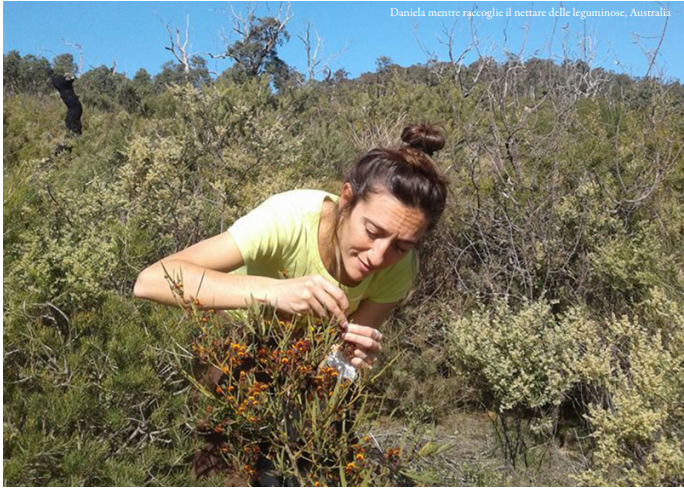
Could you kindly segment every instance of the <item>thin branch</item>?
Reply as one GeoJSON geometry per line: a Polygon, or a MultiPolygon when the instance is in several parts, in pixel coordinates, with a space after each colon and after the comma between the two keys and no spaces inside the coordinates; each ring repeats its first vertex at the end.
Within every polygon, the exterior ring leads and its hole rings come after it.
{"type": "Polygon", "coordinates": [[[326,73],[326,77],[329,78],[332,72],[329,65],[332,60],[342,55],[348,48],[345,46],[337,52],[329,56],[324,60],[319,57],[319,51],[322,51],[323,45],[323,41],[310,20],[307,20],[307,24],[306,29],[303,34],[297,34],[297,37],[303,42],[307,58],[308,81],[313,80],[320,73],[326,73]],[[312,28],[316,37],[314,45],[311,38],[311,32],[312,28]]]}
{"type": "Polygon", "coordinates": [[[157,13],[157,16],[160,21],[164,24],[169,36],[169,40],[170,46],[165,46],[165,49],[171,52],[172,54],[181,65],[185,73],[189,73],[190,69],[190,63],[189,61],[190,55],[187,50],[187,48],[189,41],[189,14],[186,15],[186,23],[185,36],[183,41],[181,41],[180,32],[179,28],[175,27],[175,40],[174,37],[174,33],[169,23],[165,23],[157,13]]]}
{"type": "Polygon", "coordinates": [[[432,63],[438,60],[438,56],[433,52],[429,51],[425,45],[421,41],[418,35],[418,22],[414,20],[413,25],[413,30],[414,36],[418,45],[421,50],[425,54],[428,63],[432,63]]]}
{"type": "Polygon", "coordinates": [[[69,42],[62,38],[61,41],[64,44],[70,47],[73,47],[77,49],[79,53],[79,58],[78,71],[79,75],[82,74],[83,70],[83,53],[82,46],[78,43],[73,43],[69,42]]]}
{"type": "MultiPolygon", "coordinates": [[[[668,24],[669,20],[669,16],[666,16],[662,31],[659,40],[658,44],[656,48],[651,57],[649,66],[647,71],[645,77],[648,78],[655,63],[658,54],[664,39],[668,24]]],[[[669,11],[669,7],[667,10],[669,11]]]]}

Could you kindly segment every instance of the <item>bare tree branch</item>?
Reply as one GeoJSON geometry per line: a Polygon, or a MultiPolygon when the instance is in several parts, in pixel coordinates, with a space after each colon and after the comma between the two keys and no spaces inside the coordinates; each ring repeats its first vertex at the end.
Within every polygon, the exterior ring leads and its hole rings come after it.
{"type": "Polygon", "coordinates": [[[342,55],[348,48],[345,46],[337,52],[329,56],[324,60],[319,57],[319,51],[322,51],[324,43],[310,20],[307,20],[307,24],[305,32],[296,36],[304,43],[307,60],[307,65],[308,81],[313,80],[319,73],[326,73],[326,78],[330,77],[332,72],[329,65],[332,60],[342,55]],[[312,28],[316,39],[314,44],[311,38],[311,32],[312,28]]]}
{"type": "Polygon", "coordinates": [[[414,36],[418,45],[421,50],[425,55],[428,63],[433,63],[439,59],[435,52],[428,50],[426,46],[422,43],[418,35],[418,22],[414,20],[413,25],[413,30],[414,36]]]}
{"type": "Polygon", "coordinates": [[[158,14],[157,16],[159,19],[165,26],[168,33],[170,46],[166,46],[165,49],[171,52],[182,67],[185,73],[189,73],[190,69],[190,53],[188,53],[187,48],[189,41],[189,13],[186,17],[186,26],[184,39],[181,43],[180,31],[178,27],[175,28],[175,40],[174,37],[174,33],[169,23],[165,23],[158,14]]]}
{"type": "Polygon", "coordinates": [[[82,46],[78,43],[73,43],[69,42],[62,38],[61,41],[64,44],[70,47],[73,47],[77,49],[79,53],[79,57],[78,72],[80,76],[83,72],[83,53],[82,46]]]}
{"type": "Polygon", "coordinates": [[[666,32],[669,20],[669,16],[666,16],[662,31],[659,40],[658,44],[655,50],[650,58],[649,66],[647,71],[645,77],[649,77],[649,76],[654,65],[658,54],[662,44],[665,37],[666,32]]]}

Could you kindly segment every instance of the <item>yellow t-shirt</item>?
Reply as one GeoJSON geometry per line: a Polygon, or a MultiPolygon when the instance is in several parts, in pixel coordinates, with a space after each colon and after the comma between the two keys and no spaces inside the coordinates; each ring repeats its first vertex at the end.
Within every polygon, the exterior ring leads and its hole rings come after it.
{"type": "Polygon", "coordinates": [[[243,257],[245,265],[232,273],[279,278],[285,269],[289,277],[297,277],[319,274],[338,286],[346,293],[350,305],[347,314],[354,312],[365,298],[377,303],[391,303],[403,299],[411,288],[418,269],[418,257],[412,249],[401,261],[387,268],[373,273],[355,286],[349,287],[337,283],[324,266],[319,252],[318,232],[322,207],[326,196],[336,203],[338,197],[323,190],[291,190],[272,196],[248,214],[236,221],[229,230],[243,257]]]}

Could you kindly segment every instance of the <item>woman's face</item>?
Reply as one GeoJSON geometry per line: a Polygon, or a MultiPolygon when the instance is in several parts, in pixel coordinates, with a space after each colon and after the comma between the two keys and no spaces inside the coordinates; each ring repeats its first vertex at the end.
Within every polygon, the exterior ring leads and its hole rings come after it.
{"type": "MultiPolygon", "coordinates": [[[[351,212],[344,215],[340,223],[339,245],[346,277],[349,281],[359,282],[375,271],[386,268],[398,262],[409,252],[427,231],[428,222],[422,210],[406,206],[386,191],[371,193],[366,200],[360,200],[351,212]]],[[[351,188],[346,183],[340,198],[343,205],[351,196],[351,188]]]]}

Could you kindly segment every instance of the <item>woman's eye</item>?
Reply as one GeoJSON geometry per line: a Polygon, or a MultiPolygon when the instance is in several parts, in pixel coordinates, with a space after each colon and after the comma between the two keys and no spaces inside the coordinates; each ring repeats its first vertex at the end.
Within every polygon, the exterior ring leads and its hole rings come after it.
{"type": "Polygon", "coordinates": [[[376,239],[378,236],[378,234],[374,233],[367,229],[366,231],[368,236],[372,239],[376,239]]]}
{"type": "Polygon", "coordinates": [[[395,245],[395,248],[401,253],[405,253],[409,251],[409,249],[408,248],[404,248],[398,245],[395,245]]]}

